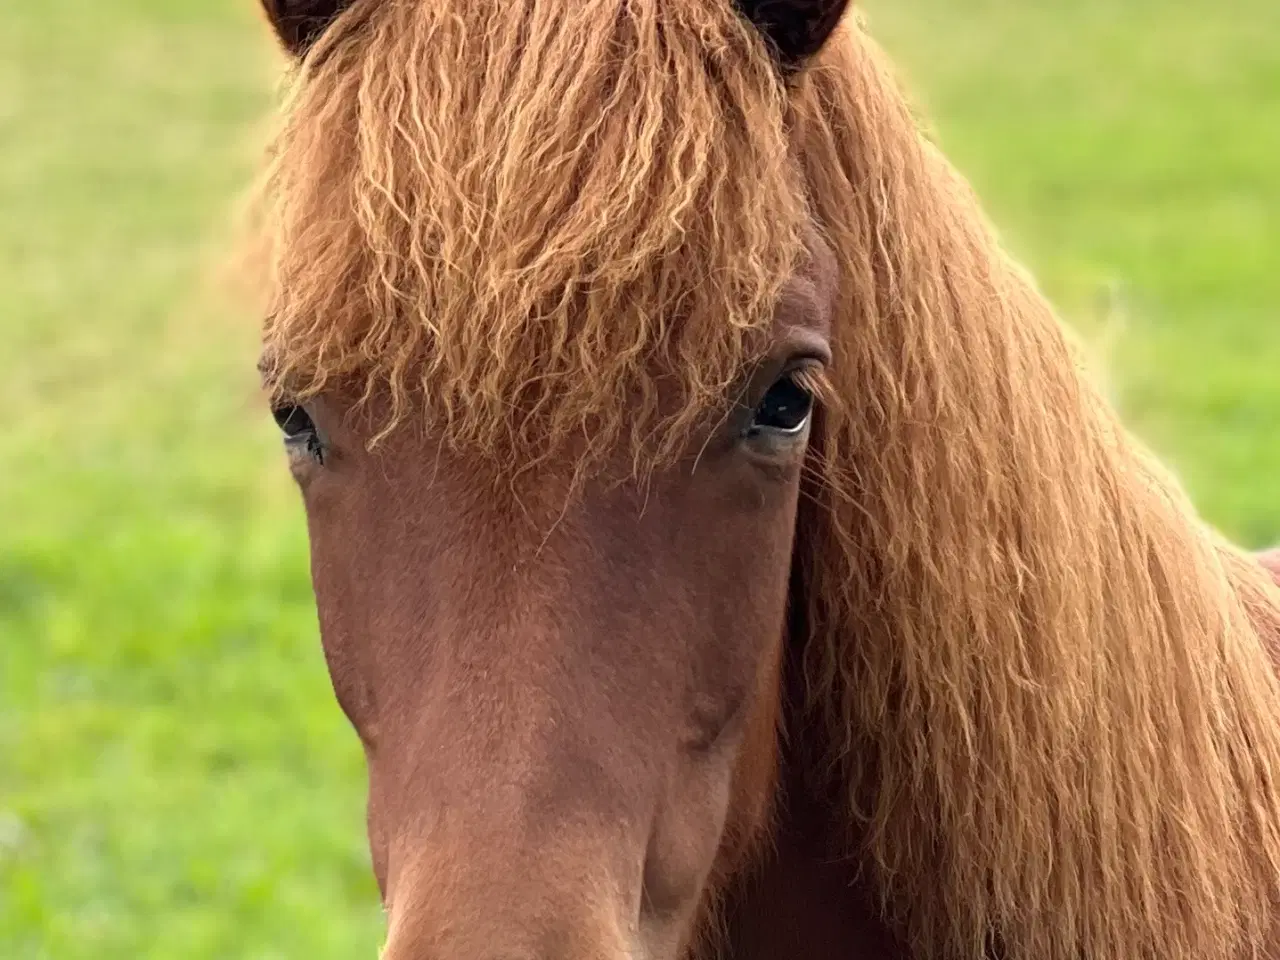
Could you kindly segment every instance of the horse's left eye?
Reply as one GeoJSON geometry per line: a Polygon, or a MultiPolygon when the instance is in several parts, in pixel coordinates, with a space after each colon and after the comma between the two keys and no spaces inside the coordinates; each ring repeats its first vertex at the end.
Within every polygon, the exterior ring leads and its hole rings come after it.
{"type": "Polygon", "coordinates": [[[766,434],[782,439],[800,435],[805,430],[813,410],[813,395],[796,378],[794,374],[787,374],[775,381],[754,411],[749,433],[755,435],[766,434]]]}
{"type": "Polygon", "coordinates": [[[285,405],[273,408],[272,412],[276,423],[284,435],[286,440],[303,440],[309,435],[315,434],[315,426],[308,413],[300,406],[285,405]]]}
{"type": "Polygon", "coordinates": [[[325,450],[318,431],[312,419],[303,407],[294,405],[282,405],[272,409],[273,418],[283,434],[286,446],[292,451],[303,452],[319,463],[323,463],[325,450]]]}

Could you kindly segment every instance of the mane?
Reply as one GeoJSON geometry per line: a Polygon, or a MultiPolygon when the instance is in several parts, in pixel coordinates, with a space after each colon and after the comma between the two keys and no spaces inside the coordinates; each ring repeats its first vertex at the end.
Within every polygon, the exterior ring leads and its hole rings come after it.
{"type": "Polygon", "coordinates": [[[1280,885],[1280,688],[1269,651],[1280,641],[1280,595],[1261,566],[1203,524],[1173,477],[1125,429],[1083,371],[1074,345],[1027,275],[1005,256],[967,186],[920,133],[879,52],[865,36],[851,29],[829,46],[795,98],[796,132],[816,213],[840,254],[843,288],[831,389],[815,444],[817,481],[800,532],[811,632],[806,653],[813,705],[826,720],[836,768],[848,781],[850,826],[889,906],[923,957],[1127,960],[1256,956],[1271,933],[1280,885]]]}
{"type": "Polygon", "coordinates": [[[764,44],[724,0],[414,3],[355,0],[300,65],[260,189],[257,246],[268,268],[264,336],[272,387],[301,396],[340,385],[391,397],[387,426],[424,416],[444,441],[525,466],[571,453],[582,469],[626,448],[637,466],[673,456],[759,352],[780,290],[799,262],[804,221],[817,220],[843,265],[833,364],[818,419],[798,540],[811,632],[806,649],[811,698],[848,789],[848,832],[921,957],[980,960],[992,949],[1035,960],[1233,960],[1261,949],[1280,885],[1280,692],[1266,644],[1280,641],[1280,598],[1261,568],[1201,522],[1173,478],[1131,437],[1089,382],[1063,329],[1028,277],[1006,257],[965,184],[921,135],[878,50],[849,22],[792,88],[779,81],[764,44]]]}
{"type": "Polygon", "coordinates": [[[780,287],[795,270],[806,213],[803,185],[784,130],[785,97],[761,38],[726,4],[673,0],[656,3],[398,3],[358,0],[323,36],[298,70],[257,196],[256,260],[268,264],[264,343],[272,384],[302,397],[340,383],[391,396],[390,428],[410,413],[450,444],[523,465],[575,456],[587,467],[623,446],[649,466],[675,454],[711,405],[723,402],[766,335],[780,287]]]}

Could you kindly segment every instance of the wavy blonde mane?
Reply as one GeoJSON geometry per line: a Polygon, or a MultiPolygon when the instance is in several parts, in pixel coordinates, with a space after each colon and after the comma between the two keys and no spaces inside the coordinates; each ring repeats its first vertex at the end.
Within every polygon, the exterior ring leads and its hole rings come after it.
{"type": "Polygon", "coordinates": [[[806,523],[812,691],[850,784],[850,808],[889,905],[907,925],[921,956],[981,958],[991,949],[1034,960],[1130,960],[1255,956],[1274,932],[1280,877],[1280,692],[1270,652],[1280,640],[1280,597],[1260,565],[1206,528],[1172,477],[1131,437],[1083,373],[1064,330],[1026,275],[1002,253],[968,188],[919,133],[879,54],[865,37],[851,32],[830,49],[797,97],[798,140],[817,213],[842,257],[844,288],[833,388],[820,439],[819,504],[806,523]]]}
{"type": "Polygon", "coordinates": [[[797,265],[805,219],[816,218],[843,265],[834,363],[812,455],[813,497],[799,532],[808,593],[810,691],[849,789],[850,831],[921,956],[978,960],[993,948],[1025,960],[1236,960],[1262,948],[1280,888],[1280,693],[1267,645],[1280,639],[1280,598],[1259,566],[1205,527],[1171,477],[1129,436],[1083,374],[1062,328],[1029,279],[1004,256],[965,184],[923,138],[873,44],[850,22],[792,89],[779,82],[763,44],[725,0],[415,3],[358,0],[321,39],[300,69],[261,189],[261,254],[270,267],[265,342],[275,382],[303,395],[348,380],[393,397],[392,420],[427,417],[446,440],[523,464],[572,454],[584,466],[627,444],[637,465],[670,457],[725,396],[762,343],[779,289],[797,265]]]}

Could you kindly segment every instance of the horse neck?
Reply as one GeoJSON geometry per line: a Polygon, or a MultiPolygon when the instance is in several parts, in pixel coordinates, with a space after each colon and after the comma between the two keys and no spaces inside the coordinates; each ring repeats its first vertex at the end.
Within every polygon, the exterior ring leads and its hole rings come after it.
{"type": "Polygon", "coordinates": [[[792,808],[778,827],[770,853],[738,883],[723,909],[722,960],[775,960],[799,956],[809,960],[906,960],[910,955],[880,917],[872,890],[862,877],[857,863],[835,855],[822,834],[829,823],[823,809],[797,810],[792,799],[792,808]]]}
{"type": "Polygon", "coordinates": [[[786,709],[788,730],[779,773],[776,822],[763,857],[738,878],[722,907],[718,960],[775,960],[786,957],[803,957],[807,960],[908,960],[910,953],[882,918],[873,889],[857,858],[846,855],[848,830],[843,817],[841,785],[819,774],[821,760],[802,716],[804,700],[791,695],[786,709]]]}
{"type": "MultiPolygon", "coordinates": [[[[760,860],[747,869],[730,889],[721,911],[720,960],[776,960],[781,957],[804,957],[811,960],[904,960],[910,955],[881,916],[874,890],[857,858],[847,854],[852,849],[845,810],[845,785],[829,765],[820,726],[808,712],[803,669],[804,603],[793,603],[782,685],[782,734],[773,832],[760,860]]],[[[792,589],[804,589],[795,575],[792,589]]]]}
{"type": "MultiPolygon", "coordinates": [[[[732,887],[722,908],[722,937],[718,943],[720,960],[776,960],[780,957],[803,957],[819,960],[909,960],[913,952],[883,917],[877,893],[858,857],[847,852],[858,848],[857,837],[850,838],[844,810],[844,787],[837,778],[828,776],[824,750],[805,714],[800,644],[793,643],[788,656],[784,690],[785,740],[778,781],[778,816],[768,852],[732,887]]],[[[1280,548],[1261,555],[1260,561],[1280,586],[1280,548]]],[[[1280,623],[1270,628],[1272,661],[1280,665],[1280,623]]],[[[1270,616],[1269,608],[1255,612],[1262,622],[1270,616]]],[[[801,634],[802,625],[792,623],[792,635],[801,634]]]]}

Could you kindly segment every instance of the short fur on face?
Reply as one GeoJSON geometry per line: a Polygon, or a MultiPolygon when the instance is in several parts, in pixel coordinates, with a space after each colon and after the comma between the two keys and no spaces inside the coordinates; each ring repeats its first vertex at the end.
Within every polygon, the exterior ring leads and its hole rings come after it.
{"type": "Polygon", "coordinates": [[[1175,482],[1127,432],[1082,372],[1072,345],[1033,284],[1002,252],[966,185],[920,134],[876,47],[856,28],[839,34],[791,88],[781,81],[768,47],[727,1],[665,0],[661,3],[355,3],[304,60],[264,184],[263,242],[271,269],[265,341],[279,381],[304,394],[346,377],[391,389],[396,419],[425,418],[454,445],[526,466],[576,445],[584,469],[626,443],[640,469],[659,463],[725,394],[757,347],[778,291],[797,265],[802,224],[814,218],[836,250],[843,279],[833,364],[810,468],[815,505],[801,517],[799,558],[808,602],[810,699],[848,788],[851,841],[873,866],[887,906],[907,925],[920,956],[980,960],[994,943],[1012,957],[1046,960],[1236,960],[1272,935],[1280,859],[1280,689],[1266,648],[1280,641],[1280,596],[1258,565],[1205,527],[1175,482]]]}

